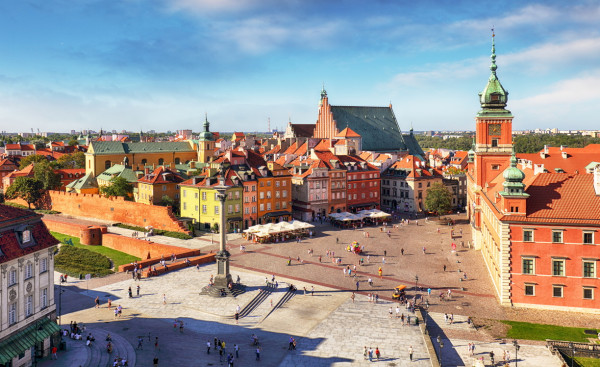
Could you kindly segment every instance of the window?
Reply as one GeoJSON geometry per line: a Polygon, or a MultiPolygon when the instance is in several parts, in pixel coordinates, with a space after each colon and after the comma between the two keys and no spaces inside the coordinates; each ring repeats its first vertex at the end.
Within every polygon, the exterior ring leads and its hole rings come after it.
{"type": "Polygon", "coordinates": [[[43,288],[40,297],[40,303],[42,308],[44,308],[48,306],[48,302],[47,297],[48,290],[47,288],[43,288]]]}
{"type": "Polygon", "coordinates": [[[105,169],[109,169],[111,166],[111,162],[110,160],[106,160],[105,163],[105,169]]]}
{"type": "Polygon", "coordinates": [[[180,162],[180,158],[175,158],[175,164],[180,164],[181,160],[180,162]]]}
{"type": "Polygon", "coordinates": [[[562,243],[563,241],[563,231],[561,230],[553,230],[552,233],[552,242],[555,243],[562,243]]]}
{"type": "Polygon", "coordinates": [[[9,273],[9,277],[8,284],[9,286],[13,285],[17,283],[17,272],[15,269],[11,269],[9,273]]]}
{"type": "Polygon", "coordinates": [[[184,190],[183,192],[183,196],[185,199],[187,191],[184,190]]]}
{"type": "Polygon", "coordinates": [[[592,244],[594,243],[593,232],[583,232],[583,244],[592,244]]]}
{"type": "Polygon", "coordinates": [[[25,266],[25,279],[27,279],[32,278],[33,274],[33,264],[30,262],[28,262],[25,266]]]}
{"type": "Polygon", "coordinates": [[[162,165],[164,164],[164,160],[163,158],[159,158],[158,161],[158,165],[162,165]]]}
{"type": "Polygon", "coordinates": [[[187,203],[183,203],[183,209],[186,210],[187,208],[187,203]]]}
{"type": "Polygon", "coordinates": [[[260,192],[259,195],[259,197],[260,199],[264,199],[264,192],[260,192]]]}
{"type": "Polygon", "coordinates": [[[260,204],[259,207],[260,211],[264,211],[264,204],[260,204]]]}
{"type": "Polygon", "coordinates": [[[283,198],[287,198],[287,190],[283,190],[282,192],[282,196],[283,198]]]}
{"type": "Polygon", "coordinates": [[[197,199],[198,199],[198,192],[195,192],[194,194],[194,198],[197,199]]]}
{"type": "Polygon", "coordinates": [[[207,205],[202,205],[202,212],[203,214],[207,214],[207,205]]]}
{"type": "Polygon", "coordinates": [[[500,165],[498,164],[492,164],[491,168],[493,169],[491,170],[498,170],[500,169],[500,165]]]}
{"type": "Polygon", "coordinates": [[[202,199],[203,201],[207,200],[207,197],[206,192],[202,192],[202,199]]]}
{"type": "Polygon", "coordinates": [[[280,198],[280,191],[275,191],[275,198],[280,198]]]}
{"type": "Polygon", "coordinates": [[[252,207],[252,213],[256,213],[256,207],[252,207]]]}
{"type": "Polygon", "coordinates": [[[287,207],[287,202],[284,201],[282,204],[282,209],[286,209],[287,207]]]}
{"type": "Polygon", "coordinates": [[[583,299],[593,300],[594,298],[594,289],[590,287],[584,287],[583,290],[583,299]]]}
{"type": "Polygon", "coordinates": [[[269,201],[267,204],[267,211],[271,210],[271,204],[269,201]]]}
{"type": "Polygon", "coordinates": [[[249,214],[249,209],[247,206],[244,210],[245,215],[246,214],[249,214]]]}
{"type": "Polygon", "coordinates": [[[275,204],[275,209],[278,210],[280,209],[280,204],[281,203],[277,202],[275,204]]]}
{"type": "Polygon", "coordinates": [[[271,191],[267,191],[267,199],[270,199],[271,197],[271,191]]]}
{"type": "Polygon", "coordinates": [[[228,205],[228,214],[234,213],[233,212],[233,205],[229,204],[231,205],[228,205]]]}
{"type": "Polygon", "coordinates": [[[167,189],[166,185],[162,185],[162,191],[166,191],[167,189]]]}
{"type": "Polygon", "coordinates": [[[47,268],[48,264],[48,260],[47,258],[44,258],[40,259],[40,273],[43,273],[47,271],[48,270],[47,268]]]}
{"type": "Polygon", "coordinates": [[[142,159],[141,163],[144,167],[147,163],[147,159],[142,159]]]}
{"type": "Polygon", "coordinates": [[[533,242],[533,230],[531,229],[524,229],[523,232],[523,242],[533,242]]]}
{"type": "Polygon", "coordinates": [[[278,181],[276,181],[275,184],[276,187],[280,187],[280,182],[278,181]]]}
{"type": "Polygon", "coordinates": [[[586,278],[594,278],[596,277],[595,270],[595,261],[589,261],[584,260],[583,263],[583,277],[586,278]]]}
{"type": "Polygon", "coordinates": [[[494,147],[498,147],[498,139],[492,139],[491,142],[491,146],[494,147]]]}
{"type": "Polygon", "coordinates": [[[563,286],[561,285],[553,285],[553,297],[562,298],[563,296],[563,286]]]}
{"type": "Polygon", "coordinates": [[[17,320],[16,319],[16,303],[13,303],[9,305],[8,315],[8,319],[9,325],[15,324],[17,320]]]}
{"type": "Polygon", "coordinates": [[[267,186],[271,186],[271,181],[267,181],[267,186]]]}
{"type": "Polygon", "coordinates": [[[523,258],[522,261],[522,273],[525,274],[535,274],[535,267],[534,269],[535,259],[533,258],[523,258]]]}
{"type": "Polygon", "coordinates": [[[553,259],[552,262],[552,275],[555,276],[564,276],[565,274],[565,260],[563,259],[553,259]]]}
{"type": "Polygon", "coordinates": [[[32,297],[31,295],[26,297],[25,308],[25,314],[27,318],[33,314],[33,295],[32,297]]]}
{"type": "Polygon", "coordinates": [[[528,296],[535,296],[535,285],[533,284],[525,284],[524,289],[525,295],[528,296]]]}
{"type": "Polygon", "coordinates": [[[199,208],[198,205],[195,205],[195,210],[197,213],[199,208]]]}
{"type": "Polygon", "coordinates": [[[214,214],[219,214],[219,206],[214,206],[214,214]]]}

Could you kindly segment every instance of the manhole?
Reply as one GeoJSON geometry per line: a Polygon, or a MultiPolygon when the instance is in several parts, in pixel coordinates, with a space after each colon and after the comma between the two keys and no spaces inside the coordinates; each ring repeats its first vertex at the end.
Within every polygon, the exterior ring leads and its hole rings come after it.
{"type": "Polygon", "coordinates": [[[595,330],[590,329],[586,329],[585,331],[584,329],[584,334],[592,335],[596,335],[598,332],[595,330]]]}

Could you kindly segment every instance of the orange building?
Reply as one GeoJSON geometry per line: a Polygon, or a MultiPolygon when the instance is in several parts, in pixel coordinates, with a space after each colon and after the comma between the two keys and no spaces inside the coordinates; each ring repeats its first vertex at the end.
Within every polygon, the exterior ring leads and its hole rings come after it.
{"type": "MultiPolygon", "coordinates": [[[[175,202],[179,201],[179,184],[184,180],[176,171],[160,166],[150,173],[148,168],[146,170],[145,175],[138,180],[137,192],[134,195],[135,201],[148,204],[158,205],[162,203],[162,199],[165,195],[175,202]]],[[[173,205],[178,205],[177,202],[173,205]]]]}

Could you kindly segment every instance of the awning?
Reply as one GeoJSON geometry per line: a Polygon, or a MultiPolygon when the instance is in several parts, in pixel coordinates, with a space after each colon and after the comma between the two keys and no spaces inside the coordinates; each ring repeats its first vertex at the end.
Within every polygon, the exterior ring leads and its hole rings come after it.
{"type": "Polygon", "coordinates": [[[263,216],[264,218],[268,218],[281,216],[292,215],[292,213],[288,211],[275,211],[277,212],[272,212],[268,213],[263,216]]]}
{"type": "Polygon", "coordinates": [[[18,332],[13,334],[8,338],[0,342],[0,364],[5,364],[12,360],[15,357],[29,349],[37,343],[42,341],[49,337],[53,334],[60,331],[59,325],[45,317],[36,322],[32,322],[30,325],[18,332]]]}
{"type": "Polygon", "coordinates": [[[370,202],[372,203],[356,204],[350,205],[347,207],[352,208],[357,208],[371,206],[379,206],[379,203],[375,202],[370,202]]]}

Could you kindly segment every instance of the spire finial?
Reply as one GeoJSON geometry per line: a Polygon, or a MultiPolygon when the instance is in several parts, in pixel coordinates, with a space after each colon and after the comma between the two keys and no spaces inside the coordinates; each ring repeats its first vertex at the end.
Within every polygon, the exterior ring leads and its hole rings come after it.
{"type": "Polygon", "coordinates": [[[492,49],[491,60],[490,71],[491,69],[493,75],[497,74],[496,73],[497,66],[496,63],[495,44],[495,30],[493,26],[492,27],[491,29],[492,33],[492,49]]]}
{"type": "Polygon", "coordinates": [[[207,113],[205,110],[205,122],[208,122],[207,117],[207,113]]]}
{"type": "Polygon", "coordinates": [[[321,99],[325,98],[327,95],[327,93],[324,87],[324,83],[323,81],[321,95],[321,99]]]}

